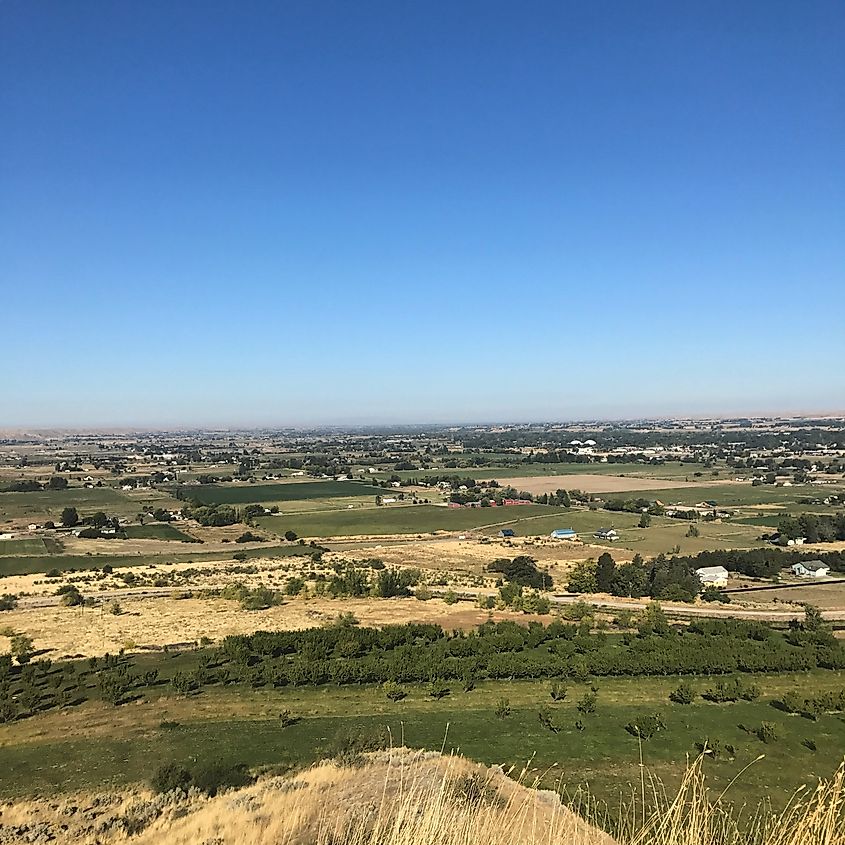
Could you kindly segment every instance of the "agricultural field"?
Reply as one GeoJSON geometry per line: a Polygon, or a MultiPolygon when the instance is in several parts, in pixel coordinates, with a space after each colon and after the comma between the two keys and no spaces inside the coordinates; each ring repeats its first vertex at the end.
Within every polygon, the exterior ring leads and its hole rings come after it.
{"type": "Polygon", "coordinates": [[[62,547],[60,542],[51,538],[32,537],[20,539],[0,540],[0,557],[11,557],[54,554],[61,551],[62,547]]]}
{"type": "Polygon", "coordinates": [[[560,519],[566,522],[568,512],[547,506],[537,505],[490,508],[471,508],[451,509],[443,506],[427,505],[390,505],[363,509],[329,511],[318,513],[301,513],[259,518],[260,525],[278,533],[280,528],[293,530],[301,537],[325,537],[430,533],[438,531],[459,531],[494,526],[510,526],[519,525],[529,518],[540,516],[553,516],[557,510],[561,515],[560,519]]]}
{"type": "Polygon", "coordinates": [[[296,501],[307,501],[313,499],[327,499],[384,495],[384,489],[366,484],[354,482],[337,482],[336,481],[309,481],[268,484],[206,485],[190,488],[186,494],[186,498],[194,499],[204,505],[212,505],[278,504],[296,501]]]}
{"type": "Polygon", "coordinates": [[[154,524],[134,525],[126,526],[123,530],[128,540],[143,539],[188,542],[193,542],[194,538],[175,527],[169,524],[164,523],[162,524],[154,524]]]}
{"type": "MultiPolygon", "coordinates": [[[[525,766],[549,788],[565,785],[570,790],[586,785],[612,806],[639,786],[639,743],[624,727],[641,716],[659,713],[665,727],[641,745],[646,770],[672,787],[676,785],[688,755],[697,755],[696,743],[718,741],[722,752],[706,764],[712,788],[720,791],[749,763],[753,767],[731,787],[726,799],[740,805],[766,795],[779,807],[797,787],[833,773],[845,747],[845,722],[836,715],[822,715],[817,722],[778,711],[772,704],[786,692],[839,690],[845,683],[842,673],[817,671],[811,673],[751,676],[762,692],[760,701],[713,704],[699,698],[690,705],[672,704],[668,697],[681,678],[599,679],[595,713],[582,715],[576,705],[590,690],[591,684],[570,683],[564,702],[551,701],[548,681],[481,682],[469,693],[452,683],[447,697],[433,701],[426,688],[408,684],[406,699],[393,704],[379,687],[248,689],[210,688],[189,696],[166,694],[117,707],[92,701],[59,714],[48,712],[15,725],[0,726],[0,764],[9,775],[2,780],[2,798],[85,789],[96,790],[146,780],[161,762],[216,759],[255,766],[298,767],[334,753],[348,733],[385,734],[388,729],[393,743],[433,749],[455,749],[476,760],[520,769],[525,766]],[[772,723],[776,738],[765,744],[750,733],[764,722],[772,723]],[[546,729],[537,717],[547,707],[557,732],[546,729]],[[296,721],[286,726],[279,721],[279,713],[288,709],[296,721]],[[508,715],[501,717],[501,701],[507,701],[508,715]]],[[[191,664],[189,656],[162,665],[160,658],[142,658],[142,665],[159,668],[165,678],[191,664]]],[[[702,676],[693,682],[698,695],[715,679],[702,676]]]]}
{"type": "Polygon", "coordinates": [[[92,488],[70,487],[63,490],[53,491],[49,490],[29,492],[0,493],[0,526],[4,523],[42,522],[48,520],[59,521],[63,508],[75,506],[81,514],[102,511],[119,517],[134,518],[144,505],[159,507],[177,507],[178,503],[163,491],[153,490],[125,492],[108,487],[92,488]]]}

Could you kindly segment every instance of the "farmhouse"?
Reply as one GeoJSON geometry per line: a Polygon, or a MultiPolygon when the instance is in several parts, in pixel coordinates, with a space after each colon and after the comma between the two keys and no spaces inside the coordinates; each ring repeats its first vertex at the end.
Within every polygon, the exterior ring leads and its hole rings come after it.
{"type": "Polygon", "coordinates": [[[612,529],[600,529],[594,532],[594,537],[597,539],[613,542],[619,539],[619,535],[617,531],[611,528],[612,529]]]}
{"type": "Polygon", "coordinates": [[[795,563],[791,568],[794,575],[801,577],[814,577],[818,578],[825,577],[829,574],[829,567],[820,560],[811,560],[795,563]]]}
{"type": "Polygon", "coordinates": [[[578,539],[577,533],[572,528],[565,528],[563,529],[556,529],[551,532],[550,537],[553,539],[576,540],[578,539]]]}
{"type": "Polygon", "coordinates": [[[714,566],[712,567],[704,567],[700,568],[695,571],[702,585],[703,586],[726,587],[728,583],[728,572],[726,568],[722,566],[714,566]]]}
{"type": "Polygon", "coordinates": [[[510,528],[504,528],[499,531],[499,537],[506,538],[515,537],[515,531],[510,528]]]}

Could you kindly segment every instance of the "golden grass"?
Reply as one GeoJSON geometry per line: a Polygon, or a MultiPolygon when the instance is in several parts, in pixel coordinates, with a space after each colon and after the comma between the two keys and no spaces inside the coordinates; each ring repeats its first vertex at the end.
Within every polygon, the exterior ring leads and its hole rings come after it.
{"type": "MultiPolygon", "coordinates": [[[[640,794],[613,818],[597,811],[588,799],[580,802],[580,815],[562,804],[556,792],[536,790],[510,778],[499,767],[487,768],[460,757],[400,748],[366,755],[356,766],[325,761],[292,777],[268,777],[247,788],[208,798],[197,795],[156,798],[143,790],[106,796],[77,796],[0,806],[0,835],[5,824],[53,824],[57,843],[113,843],[130,841],[143,845],[201,845],[482,845],[665,845],[845,845],[845,761],[830,780],[821,781],[815,789],[797,793],[784,811],[775,815],[764,806],[751,812],[733,809],[723,797],[709,793],[700,759],[690,765],[676,794],[668,796],[657,782],[643,779],[640,794]],[[143,819],[143,832],[129,836],[134,819],[143,819]],[[69,806],[78,806],[82,811],[68,815],[69,806]],[[615,831],[612,836],[601,829],[601,824],[615,831]]],[[[742,771],[738,777],[753,777],[752,771],[742,771]]]]}

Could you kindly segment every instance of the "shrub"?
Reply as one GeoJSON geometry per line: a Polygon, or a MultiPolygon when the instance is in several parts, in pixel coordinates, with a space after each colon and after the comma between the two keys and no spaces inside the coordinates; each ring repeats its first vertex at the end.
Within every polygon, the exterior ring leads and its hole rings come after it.
{"type": "Polygon", "coordinates": [[[0,611],[14,610],[17,605],[17,596],[13,594],[4,594],[0,596],[0,611]]]}
{"type": "Polygon", "coordinates": [[[282,728],[290,727],[300,721],[300,718],[294,714],[288,709],[284,709],[279,713],[280,724],[282,728]]]}
{"type": "Polygon", "coordinates": [[[153,790],[159,793],[165,793],[178,789],[186,792],[191,783],[192,779],[190,771],[183,765],[176,763],[168,763],[159,767],[151,779],[150,784],[153,790]]]}
{"type": "Polygon", "coordinates": [[[456,593],[452,590],[448,590],[443,597],[444,602],[449,605],[452,605],[458,602],[458,597],[456,593]]]}
{"type": "Polygon", "coordinates": [[[625,730],[632,735],[643,740],[649,740],[656,733],[665,727],[660,714],[650,714],[638,717],[625,725],[625,730]]]}
{"type": "Polygon", "coordinates": [[[538,718],[542,726],[554,733],[558,733],[560,729],[553,721],[551,710],[547,707],[542,707],[538,712],[538,718]]]}
{"type": "Polygon", "coordinates": [[[416,589],[414,593],[415,598],[421,601],[429,601],[432,597],[432,593],[430,589],[424,585],[419,585],[416,589]]]}
{"type": "Polygon", "coordinates": [[[553,701],[562,701],[566,699],[567,694],[567,690],[566,686],[556,681],[550,685],[550,696],[553,701]]]}
{"type": "Polygon", "coordinates": [[[252,784],[254,780],[245,763],[239,763],[235,764],[216,761],[197,766],[191,773],[192,785],[213,798],[222,789],[243,787],[252,784]]]}
{"type": "Polygon", "coordinates": [[[511,714],[511,708],[508,699],[503,697],[497,700],[494,712],[497,718],[502,719],[508,718],[511,714]]]}
{"type": "Polygon", "coordinates": [[[444,698],[450,694],[450,689],[444,681],[440,679],[436,679],[431,681],[428,687],[428,695],[437,700],[444,698]]]}
{"type": "Polygon", "coordinates": [[[397,702],[403,699],[407,696],[407,692],[397,683],[394,681],[386,681],[382,686],[384,692],[387,698],[392,701],[397,702]]]}
{"type": "Polygon", "coordinates": [[[596,712],[597,694],[595,691],[590,691],[583,696],[577,704],[577,708],[579,712],[585,715],[593,714],[596,712]]]}
{"type": "Polygon", "coordinates": [[[670,693],[669,698],[673,703],[689,705],[695,700],[695,692],[691,684],[686,681],[682,681],[677,688],[670,693]]]}
{"type": "Polygon", "coordinates": [[[779,737],[777,726],[775,723],[764,721],[755,732],[755,733],[760,741],[769,744],[777,741],[779,737]]]}

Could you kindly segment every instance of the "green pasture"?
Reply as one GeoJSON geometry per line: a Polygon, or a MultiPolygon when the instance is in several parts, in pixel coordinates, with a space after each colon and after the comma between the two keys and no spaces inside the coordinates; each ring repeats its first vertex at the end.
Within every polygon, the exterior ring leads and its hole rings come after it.
{"type": "Polygon", "coordinates": [[[363,483],[353,482],[325,481],[295,482],[264,484],[205,485],[189,488],[185,492],[185,497],[196,500],[205,505],[243,505],[253,503],[267,504],[288,502],[298,500],[319,499],[387,495],[384,489],[363,483]]]}
{"type": "MultiPolygon", "coordinates": [[[[131,567],[175,563],[194,562],[199,563],[230,559],[233,554],[240,552],[248,558],[273,558],[308,554],[312,550],[297,544],[269,545],[248,549],[233,544],[230,552],[215,551],[169,552],[128,554],[124,553],[88,555],[57,554],[40,557],[36,555],[25,557],[6,556],[0,558],[0,578],[10,575],[44,573],[54,569],[62,571],[98,569],[108,564],[114,567],[131,567]]],[[[119,545],[120,541],[115,539],[114,544],[119,545]]]]}
{"type": "Polygon", "coordinates": [[[47,545],[44,539],[40,538],[24,538],[26,539],[4,540],[0,540],[0,557],[41,555],[45,555],[50,553],[47,545]]]}
{"type": "MultiPolygon", "coordinates": [[[[688,464],[680,465],[676,463],[657,465],[634,463],[530,463],[525,464],[478,467],[454,468],[442,467],[409,471],[380,470],[374,477],[380,479],[386,479],[394,475],[402,479],[415,478],[421,480],[443,475],[454,475],[482,480],[494,479],[502,483],[511,478],[530,477],[543,477],[561,475],[622,475],[641,478],[696,481],[692,473],[703,472],[702,480],[712,479],[711,471],[700,464],[688,464]]],[[[721,466],[719,470],[722,477],[732,475],[732,471],[721,466]]]]}
{"type": "Polygon", "coordinates": [[[74,487],[59,491],[48,490],[22,493],[0,493],[0,522],[24,518],[39,522],[50,520],[58,523],[63,509],[67,507],[76,507],[81,517],[101,511],[110,516],[133,517],[141,510],[143,505],[152,505],[156,507],[177,503],[166,494],[158,491],[138,491],[128,494],[110,487],[94,488],[74,487]]]}
{"type": "MultiPolygon", "coordinates": [[[[695,743],[710,739],[735,749],[704,765],[711,785],[717,795],[746,764],[752,767],[730,788],[726,799],[739,805],[767,799],[782,807],[796,788],[832,774],[845,753],[845,719],[837,714],[822,715],[817,722],[784,713],[772,705],[785,691],[840,689],[845,681],[842,673],[816,671],[811,673],[755,676],[763,694],[759,701],[716,705],[699,698],[691,705],[672,704],[667,697],[679,678],[608,678],[599,680],[596,712],[586,716],[577,711],[577,703],[590,687],[572,683],[564,702],[551,701],[548,682],[485,682],[469,693],[452,683],[450,695],[434,702],[423,688],[409,686],[406,700],[392,704],[378,687],[305,687],[276,689],[209,688],[190,698],[174,697],[166,684],[152,692],[147,700],[117,707],[113,721],[90,735],[71,736],[67,726],[84,721],[96,705],[85,703],[73,714],[48,712],[16,725],[0,726],[0,794],[3,798],[86,789],[96,790],[145,781],[161,763],[218,760],[261,766],[301,767],[336,752],[348,732],[382,733],[389,727],[392,744],[459,752],[486,763],[529,768],[529,781],[539,776],[546,787],[566,786],[569,791],[588,785],[596,796],[613,804],[639,786],[639,746],[624,726],[639,716],[659,713],[666,727],[641,745],[646,769],[671,788],[676,786],[689,756],[697,755],[695,743]],[[778,739],[765,745],[751,732],[764,721],[774,723],[778,739]],[[277,716],[285,708],[301,720],[283,728],[277,716]],[[557,733],[543,726],[537,714],[547,706],[557,733]],[[501,719],[495,712],[501,699],[507,699],[511,714],[501,719]],[[802,744],[808,740],[815,744],[815,752],[802,744]],[[131,720],[120,711],[131,708],[131,720]]],[[[709,678],[691,680],[699,694],[712,682],[709,678]]],[[[149,657],[150,665],[162,666],[162,657],[149,657]]],[[[183,668],[181,657],[171,663],[183,668]]]]}
{"type": "Polygon", "coordinates": [[[261,526],[281,534],[290,529],[303,537],[349,536],[372,534],[410,534],[467,530],[487,526],[506,525],[512,527],[520,520],[533,516],[551,516],[558,512],[563,523],[556,527],[567,527],[568,511],[548,506],[537,505],[489,508],[450,508],[432,505],[392,505],[377,507],[348,510],[289,514],[259,518],[261,526]]]}
{"type": "Polygon", "coordinates": [[[162,523],[158,524],[135,525],[127,526],[122,529],[127,539],[146,539],[189,542],[195,539],[169,524],[162,523]]]}

